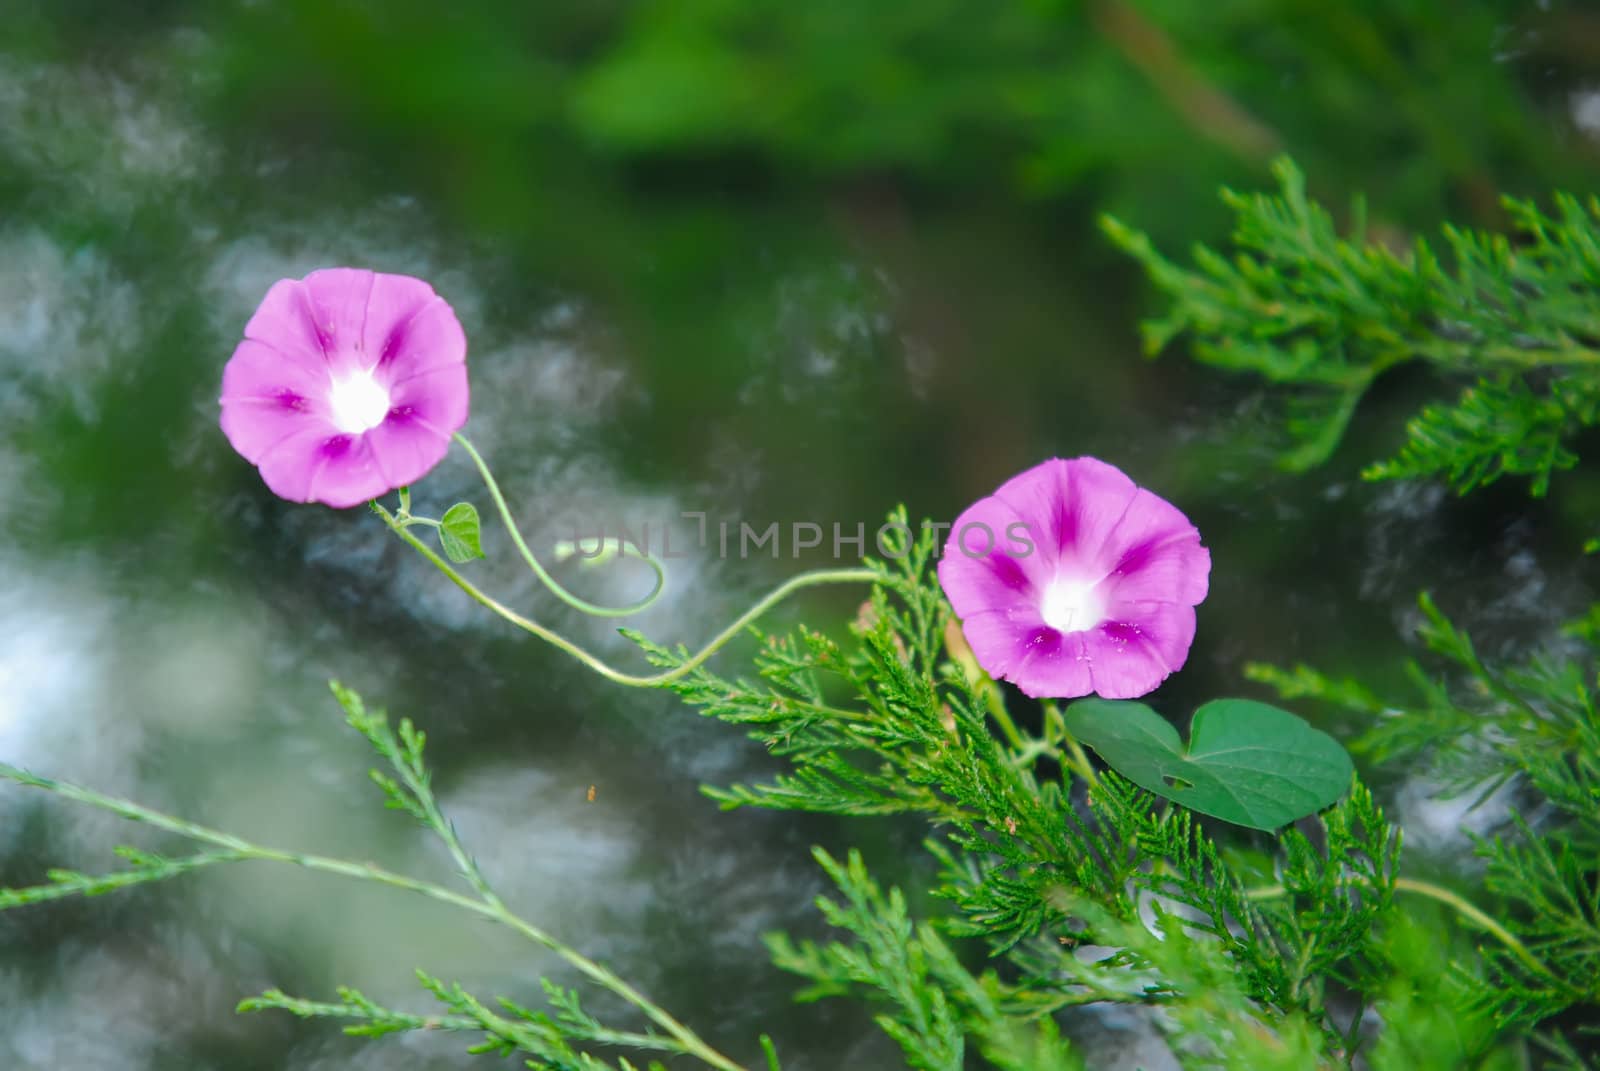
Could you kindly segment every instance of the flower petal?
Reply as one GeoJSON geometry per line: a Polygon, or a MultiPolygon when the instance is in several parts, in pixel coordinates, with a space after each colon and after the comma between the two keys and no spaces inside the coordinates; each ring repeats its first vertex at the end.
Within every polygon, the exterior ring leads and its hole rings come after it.
{"type": "Polygon", "coordinates": [[[1139,490],[1121,470],[1090,456],[1069,460],[1052,459],[1010,479],[994,493],[1028,523],[1042,547],[1063,563],[1103,575],[1105,570],[1096,568],[1102,548],[1139,490]]]}
{"type": "Polygon", "coordinates": [[[300,502],[320,502],[336,508],[346,508],[358,505],[390,490],[365,438],[317,428],[308,428],[292,435],[267,451],[259,465],[263,479],[274,493],[288,500],[300,502]]]}
{"type": "Polygon", "coordinates": [[[407,486],[419,480],[434,468],[448,452],[450,439],[436,432],[432,426],[419,421],[391,414],[390,418],[366,432],[364,437],[375,463],[383,475],[388,488],[407,486]]]}
{"type": "Polygon", "coordinates": [[[353,507],[380,496],[401,484],[390,482],[373,449],[368,435],[355,435],[326,440],[321,449],[323,463],[308,490],[309,499],[337,508],[353,507]]]}
{"type": "Polygon", "coordinates": [[[1201,544],[1199,532],[1177,508],[1148,491],[1141,489],[1102,551],[1101,562],[1114,562],[1105,585],[1109,599],[1121,601],[1156,600],[1194,605],[1206,599],[1211,563],[1209,551],[1201,544]]]}
{"type": "Polygon", "coordinates": [[[225,369],[223,378],[221,426],[231,445],[250,462],[258,463],[266,451],[295,433],[315,426],[328,435],[334,431],[326,409],[327,378],[323,371],[314,371],[257,341],[246,339],[240,343],[225,369]]]}
{"type": "Polygon", "coordinates": [[[313,501],[309,493],[316,474],[326,462],[321,449],[328,440],[342,437],[336,428],[305,423],[266,448],[255,460],[263,478],[275,495],[298,503],[313,501]]]}
{"type": "Polygon", "coordinates": [[[1040,594],[1051,578],[1055,564],[1053,555],[1042,553],[1029,534],[1030,529],[1013,527],[1027,522],[996,496],[979,500],[956,519],[937,565],[939,580],[957,614],[962,619],[981,610],[1008,608],[1037,614],[1040,594]]]}
{"type": "Polygon", "coordinates": [[[1194,607],[1170,602],[1122,603],[1112,607],[1110,619],[1094,629],[1082,634],[1094,691],[1107,699],[1125,699],[1146,695],[1185,663],[1197,628],[1194,607]]]}
{"type": "Polygon", "coordinates": [[[391,404],[390,421],[401,420],[425,425],[441,438],[447,439],[465,424],[469,408],[469,388],[465,364],[458,363],[427,371],[396,383],[391,388],[391,404]]]}
{"type": "Polygon", "coordinates": [[[319,406],[323,405],[330,385],[325,367],[310,368],[298,361],[287,358],[279,351],[255,340],[245,339],[238,345],[224,370],[221,397],[223,403],[251,399],[279,399],[287,392],[319,406]]]}
{"type": "Polygon", "coordinates": [[[260,464],[262,458],[280,443],[303,432],[310,431],[326,436],[336,434],[337,430],[331,422],[307,410],[302,399],[287,391],[280,399],[260,398],[224,399],[221,420],[222,430],[235,450],[253,464],[260,464]]]}
{"type": "Polygon", "coordinates": [[[1062,633],[1045,625],[1037,615],[990,610],[980,612],[962,621],[963,634],[979,663],[993,678],[1011,681],[1030,697],[1078,697],[1093,691],[1089,660],[1084,655],[1084,633],[1062,633]]]}
{"type": "Polygon", "coordinates": [[[377,276],[369,269],[333,268],[311,272],[303,281],[307,302],[320,341],[334,376],[342,376],[372,367],[376,360],[363,352],[364,325],[367,318],[369,301],[377,276]]]}
{"type": "Polygon", "coordinates": [[[406,276],[379,275],[368,302],[363,347],[372,361],[380,367],[387,383],[396,386],[410,377],[442,367],[461,364],[465,359],[467,346],[463,330],[451,307],[423,281],[406,276]]]}
{"type": "Polygon", "coordinates": [[[301,280],[284,279],[273,284],[245,328],[244,337],[263,344],[315,374],[327,367],[326,351],[316,326],[315,315],[301,280]]]}

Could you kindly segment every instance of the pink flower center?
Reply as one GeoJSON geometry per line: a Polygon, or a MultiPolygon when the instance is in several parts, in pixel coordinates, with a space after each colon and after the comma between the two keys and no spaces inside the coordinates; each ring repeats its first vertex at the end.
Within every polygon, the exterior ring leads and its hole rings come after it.
{"type": "Polygon", "coordinates": [[[1097,591],[1098,581],[1071,580],[1058,577],[1046,587],[1040,605],[1040,613],[1046,625],[1060,632],[1068,633],[1092,629],[1105,619],[1106,605],[1104,597],[1097,591]]]}
{"type": "Polygon", "coordinates": [[[360,434],[383,423],[390,410],[391,402],[388,390],[376,381],[370,369],[354,373],[332,381],[328,399],[334,424],[343,432],[349,434],[360,434]]]}

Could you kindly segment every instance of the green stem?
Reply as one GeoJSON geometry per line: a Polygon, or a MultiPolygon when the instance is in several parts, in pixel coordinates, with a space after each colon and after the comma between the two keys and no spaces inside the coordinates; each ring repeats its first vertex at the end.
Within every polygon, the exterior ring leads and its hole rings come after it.
{"type": "Polygon", "coordinates": [[[1003,693],[998,683],[985,674],[979,685],[984,693],[988,710],[996,722],[1007,742],[1015,749],[1023,750],[1027,749],[1027,741],[1014,722],[1005,703],[1003,693]]]}
{"type": "Polygon", "coordinates": [[[42,777],[0,762],[0,777],[81,803],[234,853],[236,858],[280,862],[409,891],[495,921],[559,956],[583,975],[636,1008],[681,1045],[682,1051],[721,1071],[746,1071],[740,1065],[711,1047],[708,1043],[609,969],[511,912],[498,898],[478,900],[438,885],[407,877],[370,864],[268,848],[222,832],[72,784],[42,777]]]}
{"type": "Polygon", "coordinates": [[[483,903],[494,911],[509,915],[506,905],[488,883],[474,858],[467,852],[452,823],[446,819],[440,810],[425,773],[421,773],[411,762],[395,763],[396,770],[422,810],[426,824],[443,840],[464,879],[470,884],[483,903]]]}
{"type": "Polygon", "coordinates": [[[549,590],[564,602],[582,612],[599,617],[622,617],[642,612],[655,602],[664,590],[666,579],[665,566],[641,550],[636,556],[648,564],[655,573],[656,581],[651,591],[637,602],[621,607],[608,607],[589,602],[566,589],[540,563],[521,534],[508,503],[482,456],[463,435],[456,433],[453,438],[468,453],[478,470],[516,547],[530,569],[549,590]]]}
{"type": "Polygon", "coordinates": [[[1044,706],[1045,736],[1047,740],[1056,739],[1066,751],[1065,765],[1084,781],[1091,790],[1098,785],[1098,777],[1085,751],[1068,729],[1058,704],[1053,701],[1045,701],[1044,706]]]}
{"type": "Polygon", "coordinates": [[[1089,758],[1081,746],[1069,732],[1064,730],[1063,744],[1067,749],[1069,757],[1068,765],[1075,773],[1083,779],[1090,788],[1096,787],[1098,783],[1098,777],[1089,758]]]}
{"type": "MultiPolygon", "coordinates": [[[[1454,891],[1433,883],[1404,877],[1397,877],[1394,882],[1395,889],[1431,898],[1452,908],[1462,917],[1493,936],[1534,972],[1546,976],[1552,976],[1550,969],[1541,961],[1508,929],[1481,909],[1454,891]]],[[[1285,895],[1287,890],[1280,884],[1246,891],[1246,897],[1252,901],[1273,899],[1285,895]]]]}
{"type": "Polygon", "coordinates": [[[1021,769],[1031,766],[1038,758],[1047,757],[1059,762],[1062,758],[1060,751],[1046,740],[1036,739],[1026,741],[1015,754],[1012,759],[1013,764],[1021,769]]]}
{"type": "Polygon", "coordinates": [[[406,529],[403,523],[378,502],[372,505],[392,531],[419,552],[472,599],[514,625],[562,650],[604,678],[618,684],[636,687],[657,687],[671,683],[693,672],[755,620],[789,595],[801,589],[835,583],[869,583],[879,579],[875,572],[866,568],[815,570],[792,578],[769,593],[710,640],[701,650],[673,669],[650,675],[629,674],[615,669],[593,654],[545,626],[538,624],[483,592],[429,546],[406,529]]]}

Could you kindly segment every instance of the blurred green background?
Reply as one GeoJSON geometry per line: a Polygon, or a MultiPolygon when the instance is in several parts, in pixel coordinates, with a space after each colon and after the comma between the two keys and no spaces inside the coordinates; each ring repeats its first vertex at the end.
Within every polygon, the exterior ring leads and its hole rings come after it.
{"type": "MultiPolygon", "coordinates": [[[[1393,674],[1416,591],[1426,587],[1494,653],[1542,637],[1589,602],[1578,553],[1600,486],[1579,471],[1542,502],[1508,483],[1461,502],[1430,486],[1360,484],[1360,464],[1391,449],[1424,384],[1405,374],[1382,382],[1333,461],[1308,476],[1278,472],[1274,402],[1256,383],[1139,355],[1136,322],[1152,300],[1136,270],[1098,236],[1096,214],[1109,210],[1174,249],[1227,236],[1217,186],[1264,187],[1273,155],[1291,153],[1336,210],[1362,192],[1378,231],[1400,242],[1448,219],[1493,228],[1500,195],[1593,190],[1600,157],[1600,11],[1579,2],[1312,0],[784,4],[764,0],[502,3],[10,0],[0,28],[0,759],[125,794],[281,845],[371,857],[440,877],[449,866],[379,803],[322,682],[335,675],[430,730],[445,802],[516,908],[617,969],[740,1058],[769,1029],[792,1070],[898,1066],[860,1008],[795,1004],[758,943],[767,929],[817,932],[807,845],[860,846],[879,873],[917,883],[919,828],[716,811],[696,789],[769,772],[761,750],[660,696],[612,689],[486,617],[390,540],[370,515],[277,502],[215,428],[219,373],[255,304],[273,280],[343,263],[423,276],[456,306],[471,341],[474,440],[488,453],[537,546],[570,537],[573,523],[673,523],[684,510],[749,523],[875,524],[894,503],[941,520],[1041,458],[1096,453],[1182,506],[1211,545],[1216,569],[1189,667],[1155,698],[1175,718],[1214,694],[1247,693],[1241,662],[1310,660],[1375,681],[1393,674]]],[[[413,966],[530,1002],[546,960],[425,904],[266,869],[0,916],[0,1067],[35,1068],[460,1068],[470,1061],[451,1039],[362,1043],[276,1016],[233,1017],[236,1000],[271,986],[321,998],[342,982],[415,1007],[413,966]]],[[[774,582],[832,557],[827,546],[799,561],[697,555],[677,565],[671,595],[636,623],[657,640],[697,642],[774,582]]],[[[52,864],[101,868],[129,829],[0,789],[0,882],[32,883],[52,864]]],[[[516,570],[502,532],[489,529],[482,583],[625,661],[632,653],[602,625],[572,620],[516,570]]],[[[1167,1066],[1146,1022],[1088,1012],[1069,1025],[1109,1068],[1167,1066]]],[[[1386,785],[1419,867],[1452,865],[1454,821],[1403,781],[1386,785]]],[[[457,456],[418,487],[419,509],[483,495],[457,456]]],[[[860,593],[813,593],[780,616],[841,628],[860,593]]],[[[625,600],[638,576],[576,577],[594,595],[625,600]]]]}

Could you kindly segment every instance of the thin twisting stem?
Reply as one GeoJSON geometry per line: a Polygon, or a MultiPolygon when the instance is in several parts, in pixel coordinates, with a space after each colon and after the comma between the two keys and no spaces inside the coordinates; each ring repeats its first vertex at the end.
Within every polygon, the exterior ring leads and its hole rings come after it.
{"type": "MultiPolygon", "coordinates": [[[[667,577],[665,567],[658,561],[641,550],[636,556],[648,564],[655,573],[655,585],[647,595],[634,603],[619,607],[607,607],[584,600],[561,585],[542,565],[521,534],[509,505],[484,459],[464,436],[458,433],[453,438],[471,457],[483,480],[517,549],[532,572],[557,597],[579,611],[599,617],[623,617],[642,612],[656,601],[664,589],[667,577]]],[[[623,544],[624,549],[632,544],[623,544]]]]}
{"type": "MultiPolygon", "coordinates": [[[[1457,893],[1434,883],[1398,876],[1393,883],[1396,889],[1431,898],[1452,908],[1462,917],[1495,937],[1529,968],[1539,974],[1550,976],[1551,972],[1520,940],[1498,921],[1457,893]]],[[[1280,884],[1249,890],[1246,894],[1249,900],[1268,900],[1284,896],[1287,890],[1280,884]]]]}
{"type": "Polygon", "coordinates": [[[811,571],[792,578],[769,593],[731,623],[685,662],[673,669],[650,675],[631,674],[617,670],[598,657],[552,630],[526,617],[483,592],[430,547],[406,529],[396,516],[375,501],[372,505],[392,531],[421,554],[470,597],[514,625],[567,653],[604,678],[618,684],[635,687],[657,687],[669,684],[691,673],[764,613],[793,593],[806,588],[836,583],[869,583],[878,579],[877,574],[868,568],[855,568],[811,571]]]}
{"type": "Polygon", "coordinates": [[[26,786],[42,788],[68,800],[78,802],[194,840],[226,849],[236,859],[280,862],[409,891],[496,921],[560,957],[584,976],[632,1005],[679,1043],[684,1052],[721,1071],[746,1071],[743,1067],[708,1044],[694,1032],[609,969],[511,912],[498,898],[475,899],[439,885],[407,877],[370,864],[270,848],[148,808],[128,800],[107,796],[77,785],[42,777],[0,762],[0,776],[26,786]]]}

